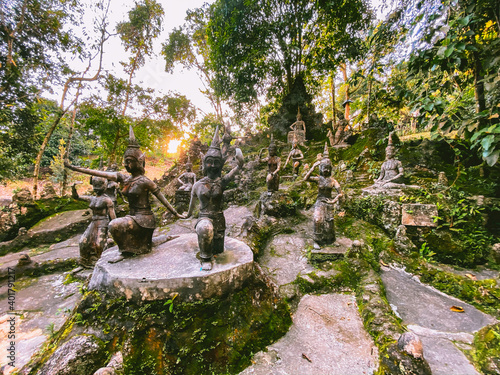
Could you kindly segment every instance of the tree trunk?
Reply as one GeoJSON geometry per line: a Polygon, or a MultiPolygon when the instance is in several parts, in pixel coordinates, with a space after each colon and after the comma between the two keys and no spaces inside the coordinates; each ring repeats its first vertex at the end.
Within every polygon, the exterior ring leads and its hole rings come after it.
{"type": "Polygon", "coordinates": [[[33,196],[35,200],[37,198],[38,190],[38,179],[41,161],[43,154],[50,139],[52,134],[59,124],[62,118],[67,111],[68,110],[60,110],[55,120],[51,126],[44,139],[41,146],[36,159],[35,163],[35,167],[33,177],[34,177],[33,188],[33,196]]]}
{"type": "Polygon", "coordinates": [[[345,63],[341,64],[341,68],[343,75],[344,81],[346,85],[346,92],[345,101],[347,102],[345,105],[345,114],[344,116],[346,120],[350,123],[350,103],[346,101],[350,100],[349,93],[349,88],[347,72],[347,68],[345,63]]]}
{"type": "Polygon", "coordinates": [[[332,126],[335,131],[335,125],[337,117],[336,108],[336,102],[335,93],[336,89],[335,84],[335,72],[332,72],[331,75],[331,85],[332,105],[332,126]]]}
{"type": "Polygon", "coordinates": [[[474,59],[474,89],[476,105],[476,112],[479,113],[486,109],[485,93],[484,86],[484,78],[482,74],[482,66],[480,58],[477,51],[473,53],[474,59]]]}

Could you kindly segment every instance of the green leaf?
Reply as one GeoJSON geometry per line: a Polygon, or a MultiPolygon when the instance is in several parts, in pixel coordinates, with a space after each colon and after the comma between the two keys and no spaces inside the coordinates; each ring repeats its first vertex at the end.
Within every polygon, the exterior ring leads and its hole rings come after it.
{"type": "Polygon", "coordinates": [[[496,150],[496,151],[486,157],[483,157],[489,166],[492,166],[496,164],[499,158],[500,154],[500,150],[496,150]]]}
{"type": "Polygon", "coordinates": [[[494,142],[495,140],[495,136],[493,135],[488,135],[481,140],[481,144],[483,148],[485,151],[489,150],[491,146],[494,142]]]}
{"type": "Polygon", "coordinates": [[[453,52],[455,48],[453,43],[452,45],[451,43],[451,46],[450,44],[446,50],[445,49],[444,55],[445,57],[449,57],[453,52]]]}
{"type": "Polygon", "coordinates": [[[423,106],[423,107],[425,110],[430,112],[431,111],[434,109],[434,103],[430,103],[428,104],[423,106]]]}

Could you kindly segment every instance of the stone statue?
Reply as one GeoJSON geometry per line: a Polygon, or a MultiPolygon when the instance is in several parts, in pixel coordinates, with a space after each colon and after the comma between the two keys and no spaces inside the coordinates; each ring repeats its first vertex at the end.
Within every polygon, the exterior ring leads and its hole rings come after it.
{"type": "Polygon", "coordinates": [[[318,195],[314,207],[313,219],[314,223],[313,235],[315,243],[315,247],[318,248],[323,245],[331,244],[335,242],[334,213],[334,207],[343,195],[340,185],[332,176],[332,164],[329,157],[327,144],[325,143],[323,158],[319,161],[315,162],[304,178],[304,181],[314,181],[318,183],[318,195]],[[316,166],[319,166],[319,176],[311,176],[316,166]],[[332,192],[335,188],[337,195],[332,200],[332,192]]]}
{"type": "Polygon", "coordinates": [[[185,165],[185,168],[186,172],[182,173],[177,179],[181,184],[181,186],[177,189],[181,191],[186,191],[190,192],[193,186],[196,181],[196,175],[193,171],[192,173],[192,168],[193,164],[191,163],[189,155],[188,154],[188,159],[185,165]]]}
{"type": "Polygon", "coordinates": [[[447,187],[449,183],[447,178],[445,172],[441,171],[438,176],[438,180],[437,184],[442,187],[447,187]]]}
{"type": "Polygon", "coordinates": [[[227,159],[229,154],[231,150],[231,144],[230,144],[233,139],[229,125],[228,125],[224,127],[224,133],[222,139],[222,149],[221,147],[222,154],[225,160],[227,159]]]}
{"type": "Polygon", "coordinates": [[[335,145],[335,140],[334,136],[332,132],[332,129],[329,128],[327,133],[327,137],[329,140],[331,148],[332,147],[335,145]]]}
{"type": "Polygon", "coordinates": [[[339,112],[338,115],[339,119],[336,125],[336,128],[334,141],[334,145],[337,145],[343,142],[346,137],[346,133],[345,130],[349,123],[348,122],[345,118],[343,114],[344,113],[339,112]]]}
{"type": "Polygon", "coordinates": [[[156,196],[161,203],[171,212],[175,215],[180,216],[166,199],[156,184],[144,175],[145,156],[140,149],[134,135],[132,127],[130,127],[129,144],[124,154],[124,164],[128,174],[117,172],[102,171],[73,166],[65,160],[65,166],[72,170],[98,177],[102,177],[120,183],[122,194],[128,199],[130,211],[129,215],[112,220],[109,224],[109,230],[121,253],[121,257],[116,262],[126,257],[150,252],[152,248],[152,236],[156,225],[155,218],[151,210],[149,199],[150,192],[156,196]]]}
{"type": "Polygon", "coordinates": [[[237,166],[221,177],[224,160],[220,147],[219,130],[218,126],[211,144],[203,159],[203,169],[205,176],[194,184],[192,189],[191,198],[187,214],[182,216],[184,219],[192,215],[197,198],[200,203],[200,207],[199,218],[195,226],[200,250],[201,265],[203,270],[212,270],[212,264],[213,256],[224,251],[224,242],[226,225],[223,210],[223,193],[227,186],[234,178],[243,165],[243,156],[239,148],[236,149],[236,156],[237,166]]]}
{"type": "Polygon", "coordinates": [[[402,163],[398,160],[394,158],[394,149],[392,141],[392,131],[389,135],[388,145],[386,148],[386,157],[384,162],[381,167],[380,175],[375,181],[373,187],[381,189],[396,189],[400,188],[405,187],[403,182],[404,174],[402,163]]]}
{"type": "MultiPolygon", "coordinates": [[[[118,195],[122,195],[119,189],[119,184],[115,181],[110,181],[107,181],[107,187],[105,193],[113,202],[116,208],[117,204],[117,197],[118,195]]],[[[119,169],[116,163],[112,163],[107,169],[107,171],[111,172],[115,172],[119,169]]]]}
{"type": "Polygon", "coordinates": [[[292,144],[295,140],[296,141],[303,146],[306,139],[306,128],[305,123],[302,119],[302,116],[300,112],[300,108],[299,106],[297,115],[297,119],[289,128],[293,130],[292,131],[288,133],[288,143],[292,144]]]}
{"type": "Polygon", "coordinates": [[[91,182],[95,196],[79,195],[76,188],[76,184],[72,184],[72,198],[90,202],[89,207],[92,211],[92,217],[91,222],[81,237],[79,244],[80,255],[78,263],[82,268],[93,268],[95,264],[107,246],[108,230],[108,225],[111,220],[116,219],[114,207],[114,203],[110,197],[105,194],[107,187],[107,179],[99,177],[92,177],[91,182]]]}
{"type": "Polygon", "coordinates": [[[301,160],[305,158],[302,152],[298,147],[298,143],[296,139],[292,144],[292,148],[289,154],[285,163],[284,167],[285,169],[287,165],[291,158],[292,161],[293,175],[296,176],[298,175],[300,166],[301,164],[301,160]]]}
{"type": "Polygon", "coordinates": [[[264,158],[265,159],[261,158],[261,154],[264,149],[261,149],[259,155],[259,162],[268,162],[268,173],[266,177],[267,188],[268,190],[268,195],[270,195],[274,192],[279,190],[279,186],[280,178],[279,173],[281,165],[281,161],[280,157],[276,155],[277,150],[272,134],[271,139],[268,149],[268,157],[264,158]]]}

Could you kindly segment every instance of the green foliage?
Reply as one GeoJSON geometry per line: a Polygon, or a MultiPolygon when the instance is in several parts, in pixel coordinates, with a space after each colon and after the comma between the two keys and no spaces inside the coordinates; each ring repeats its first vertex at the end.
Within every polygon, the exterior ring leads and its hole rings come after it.
{"type": "Polygon", "coordinates": [[[422,8],[428,11],[427,18],[414,24],[421,27],[423,23],[428,29],[419,50],[414,51],[409,64],[409,78],[415,80],[416,84],[412,99],[414,104],[413,111],[419,110],[418,122],[431,125],[433,134],[456,132],[471,142],[471,148],[479,150],[483,159],[491,166],[498,161],[500,150],[496,148],[500,141],[500,128],[499,121],[500,109],[497,104],[500,96],[500,82],[497,78],[498,69],[500,62],[497,57],[500,51],[500,42],[498,36],[498,8],[495,1],[482,1],[462,0],[455,2],[444,0],[437,7],[431,8],[428,1],[422,8]],[[440,22],[442,13],[448,14],[444,25],[440,22]]]}
{"type": "Polygon", "coordinates": [[[208,41],[211,48],[210,59],[217,74],[215,85],[216,91],[233,102],[241,104],[254,103],[259,95],[267,94],[270,99],[289,93],[295,78],[303,72],[314,81],[313,70],[324,72],[332,69],[338,61],[355,55],[358,51],[355,45],[359,38],[360,32],[366,28],[370,15],[365,2],[356,0],[339,3],[317,2],[306,0],[283,2],[272,0],[219,0],[214,3],[208,27],[208,41]]]}
{"type": "Polygon", "coordinates": [[[422,259],[426,260],[427,262],[432,261],[432,258],[435,254],[429,247],[427,243],[425,241],[421,246],[419,250],[419,257],[422,259]]]}
{"type": "Polygon", "coordinates": [[[484,327],[476,333],[474,339],[474,348],[471,353],[474,362],[476,366],[483,374],[492,375],[496,374],[500,363],[500,324],[494,324],[496,325],[484,327]]]}

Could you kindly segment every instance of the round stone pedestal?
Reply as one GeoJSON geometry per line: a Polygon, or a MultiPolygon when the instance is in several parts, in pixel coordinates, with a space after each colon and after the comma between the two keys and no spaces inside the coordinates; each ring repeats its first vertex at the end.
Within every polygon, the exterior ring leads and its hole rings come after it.
{"type": "Polygon", "coordinates": [[[155,247],[151,253],[125,259],[116,263],[108,263],[119,257],[118,247],[113,247],[105,251],[95,267],[89,286],[89,290],[98,290],[115,297],[125,297],[129,300],[144,301],[173,298],[176,294],[179,300],[190,301],[205,299],[220,296],[241,288],[246,280],[251,276],[253,265],[253,254],[251,250],[244,242],[231,238],[225,237],[225,251],[215,257],[212,271],[203,271],[200,267],[200,261],[197,257],[198,249],[197,234],[186,234],[155,247]]]}

